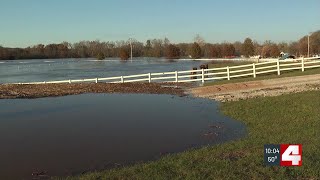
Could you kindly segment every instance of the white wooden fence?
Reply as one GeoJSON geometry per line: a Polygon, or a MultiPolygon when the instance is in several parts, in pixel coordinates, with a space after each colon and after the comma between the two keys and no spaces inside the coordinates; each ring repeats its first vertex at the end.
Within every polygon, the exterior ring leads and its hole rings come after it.
{"type": "Polygon", "coordinates": [[[315,68],[320,68],[320,63],[319,58],[303,58],[301,59],[297,59],[293,62],[283,61],[276,61],[257,63],[242,65],[218,68],[204,69],[194,70],[178,71],[170,72],[150,73],[134,75],[124,76],[110,77],[100,78],[84,79],[53,81],[34,82],[22,83],[14,83],[17,84],[39,84],[62,83],[73,83],[92,82],[99,83],[97,82],[116,83],[139,82],[193,82],[200,81],[203,83],[210,80],[229,80],[235,78],[249,76],[256,78],[259,74],[275,73],[279,75],[284,71],[297,70],[305,71],[306,69],[315,68]]]}

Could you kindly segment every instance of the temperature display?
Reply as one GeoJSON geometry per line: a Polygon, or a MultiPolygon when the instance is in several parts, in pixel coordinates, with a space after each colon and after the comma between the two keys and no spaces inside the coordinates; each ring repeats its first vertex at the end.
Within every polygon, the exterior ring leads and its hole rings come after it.
{"type": "Polygon", "coordinates": [[[268,145],[264,145],[264,160],[266,165],[273,166],[279,166],[280,164],[280,145],[272,144],[266,144],[268,145]]]}

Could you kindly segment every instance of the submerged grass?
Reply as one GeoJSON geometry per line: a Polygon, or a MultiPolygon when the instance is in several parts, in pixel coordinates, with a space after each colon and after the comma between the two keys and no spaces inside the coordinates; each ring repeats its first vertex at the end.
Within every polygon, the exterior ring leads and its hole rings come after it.
{"type": "Polygon", "coordinates": [[[66,177],[66,179],[282,179],[311,178],[315,179],[320,178],[320,90],[300,93],[284,95],[276,97],[268,97],[253,99],[243,100],[236,102],[227,102],[221,104],[221,111],[225,114],[246,124],[248,132],[248,136],[242,139],[218,145],[210,146],[199,149],[191,150],[181,153],[166,156],[157,161],[139,164],[129,167],[122,168],[90,173],[74,177],[66,177]],[[263,158],[263,148],[264,144],[273,144],[290,143],[299,143],[303,144],[303,163],[302,167],[269,167],[264,165],[263,158]]]}

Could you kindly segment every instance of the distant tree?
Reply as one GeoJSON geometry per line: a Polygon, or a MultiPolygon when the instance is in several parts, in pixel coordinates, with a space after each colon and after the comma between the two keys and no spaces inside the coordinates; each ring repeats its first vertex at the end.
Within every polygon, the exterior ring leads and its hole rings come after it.
{"type": "Polygon", "coordinates": [[[135,40],[135,42],[134,40],[132,44],[133,46],[133,57],[139,57],[143,56],[144,52],[144,44],[141,42],[139,42],[135,40]]]}
{"type": "Polygon", "coordinates": [[[270,47],[270,56],[276,58],[280,56],[280,51],[277,45],[276,44],[272,44],[270,47]]]}
{"type": "Polygon", "coordinates": [[[242,46],[242,55],[246,56],[244,57],[249,57],[254,55],[255,49],[253,42],[250,38],[246,38],[242,46]]]}
{"type": "Polygon", "coordinates": [[[262,57],[266,58],[271,56],[270,53],[270,46],[268,45],[264,45],[262,48],[262,52],[261,53],[262,57]]]}
{"type": "Polygon", "coordinates": [[[57,44],[57,58],[68,58],[69,56],[69,49],[67,45],[65,44],[60,43],[62,44],[57,44]]]}
{"type": "Polygon", "coordinates": [[[299,54],[305,56],[307,56],[308,50],[308,45],[307,36],[304,36],[304,37],[300,39],[298,43],[299,43],[299,54]]]}
{"type": "Polygon", "coordinates": [[[151,41],[152,47],[152,51],[151,53],[152,57],[162,57],[164,53],[163,52],[164,50],[163,49],[164,45],[163,40],[159,39],[154,39],[151,41]]]}
{"type": "Polygon", "coordinates": [[[299,46],[298,42],[291,42],[288,46],[288,51],[289,53],[298,57],[299,55],[299,46]]]}
{"type": "MultiPolygon", "coordinates": [[[[302,55],[306,56],[308,52],[308,36],[302,37],[296,41],[288,43],[287,42],[275,43],[267,41],[262,44],[255,42],[248,38],[243,42],[245,43],[240,42],[216,44],[205,43],[204,39],[198,35],[194,38],[194,43],[181,43],[171,46],[168,38],[148,40],[145,44],[136,40],[132,40],[133,50],[133,57],[139,57],[143,56],[152,57],[164,57],[171,58],[178,57],[177,54],[181,57],[193,56],[191,58],[212,57],[227,57],[242,54],[248,56],[250,56],[254,54],[266,57],[278,57],[281,51],[290,53],[298,57],[302,55]]],[[[102,42],[98,40],[93,41],[82,41],[71,44],[67,42],[63,42],[59,44],[48,44],[46,45],[40,44],[23,48],[16,48],[0,47],[0,59],[4,60],[17,59],[71,58],[90,58],[107,57],[118,57],[121,55],[122,59],[128,59],[130,56],[130,48],[128,45],[128,41],[113,41],[102,42]]],[[[310,34],[310,56],[317,54],[320,54],[320,31],[317,31],[310,34]]]]}
{"type": "Polygon", "coordinates": [[[177,44],[177,45],[180,50],[180,57],[187,57],[188,56],[189,44],[187,43],[181,43],[177,44]]]}
{"type": "Polygon", "coordinates": [[[5,60],[8,59],[8,50],[5,48],[1,47],[0,50],[0,58],[1,60],[5,60]]]}
{"type": "Polygon", "coordinates": [[[147,40],[146,43],[145,47],[148,49],[151,49],[152,48],[151,41],[152,40],[147,40]]]}
{"type": "Polygon", "coordinates": [[[264,44],[262,50],[262,56],[267,58],[270,57],[275,58],[280,56],[280,51],[277,45],[278,44],[270,43],[272,42],[268,42],[264,44]]]}
{"type": "Polygon", "coordinates": [[[169,39],[165,37],[163,41],[163,44],[165,48],[171,44],[169,39]]]}
{"type": "Polygon", "coordinates": [[[240,56],[242,53],[242,49],[243,43],[239,42],[241,41],[237,41],[233,43],[233,45],[235,49],[235,54],[236,56],[240,56]]]}
{"type": "Polygon", "coordinates": [[[211,53],[211,57],[216,58],[221,58],[222,56],[222,54],[221,45],[217,44],[215,44],[212,46],[211,53]]]}
{"type": "Polygon", "coordinates": [[[254,54],[257,55],[262,55],[262,48],[263,48],[259,43],[255,41],[254,43],[253,41],[254,49],[254,54]]]}
{"type": "Polygon", "coordinates": [[[211,52],[213,45],[209,43],[205,43],[205,44],[202,49],[202,53],[203,57],[209,58],[210,56],[211,58],[211,52]]]}
{"type": "Polygon", "coordinates": [[[205,44],[205,40],[198,34],[197,34],[194,39],[194,43],[195,41],[198,45],[199,44],[200,47],[203,47],[205,44]]]}
{"type": "Polygon", "coordinates": [[[89,54],[89,50],[87,49],[89,49],[86,42],[85,41],[81,41],[79,42],[74,44],[73,47],[74,56],[80,58],[86,58],[90,56],[89,54]]]}
{"type": "Polygon", "coordinates": [[[105,55],[101,52],[99,52],[96,57],[98,60],[102,60],[105,59],[105,55]]]}
{"type": "Polygon", "coordinates": [[[222,57],[230,57],[235,56],[235,49],[233,45],[234,44],[227,43],[223,43],[222,46],[221,51],[222,57]]]}
{"type": "Polygon", "coordinates": [[[201,58],[202,54],[200,45],[196,42],[194,42],[191,48],[191,56],[193,59],[197,59],[201,58]]]}
{"type": "Polygon", "coordinates": [[[169,59],[176,59],[180,58],[180,49],[176,46],[172,44],[169,44],[166,48],[165,55],[166,53],[166,58],[169,59]]]}
{"type": "Polygon", "coordinates": [[[319,31],[313,32],[310,36],[310,55],[313,55],[320,54],[320,29],[319,31]]]}
{"type": "Polygon", "coordinates": [[[44,52],[47,58],[57,58],[59,57],[58,52],[58,45],[56,44],[50,44],[45,46],[44,52]]]}
{"type": "Polygon", "coordinates": [[[288,53],[289,49],[289,47],[288,43],[284,42],[281,42],[277,44],[279,51],[282,52],[288,53]]]}
{"type": "Polygon", "coordinates": [[[126,48],[121,48],[119,52],[119,56],[121,60],[128,60],[129,58],[129,54],[126,48]]]}
{"type": "Polygon", "coordinates": [[[151,40],[147,40],[146,43],[146,45],[144,47],[144,56],[147,57],[152,57],[152,49],[151,40]]]}
{"type": "MultiPolygon", "coordinates": [[[[311,34],[309,38],[310,52],[310,56],[317,54],[320,54],[320,31],[316,31],[311,34]]],[[[299,53],[300,55],[307,56],[308,52],[308,36],[304,36],[298,41],[298,45],[299,53]]]]}

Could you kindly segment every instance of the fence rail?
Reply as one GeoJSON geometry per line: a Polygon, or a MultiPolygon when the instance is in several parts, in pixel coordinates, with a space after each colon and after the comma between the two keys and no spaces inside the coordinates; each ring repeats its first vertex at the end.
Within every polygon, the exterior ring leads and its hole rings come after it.
{"type": "Polygon", "coordinates": [[[39,82],[17,83],[13,84],[41,84],[64,83],[96,82],[95,83],[101,82],[112,83],[140,82],[193,82],[200,81],[203,83],[210,80],[229,80],[235,78],[249,76],[256,78],[257,75],[277,72],[278,76],[283,71],[298,70],[305,71],[305,69],[316,68],[320,68],[320,60],[317,56],[317,58],[308,58],[296,59],[294,62],[290,61],[276,61],[256,63],[251,64],[218,68],[191,70],[169,72],[151,73],[132,75],[100,78],[80,79],[71,80],[48,81],[39,82]]]}

